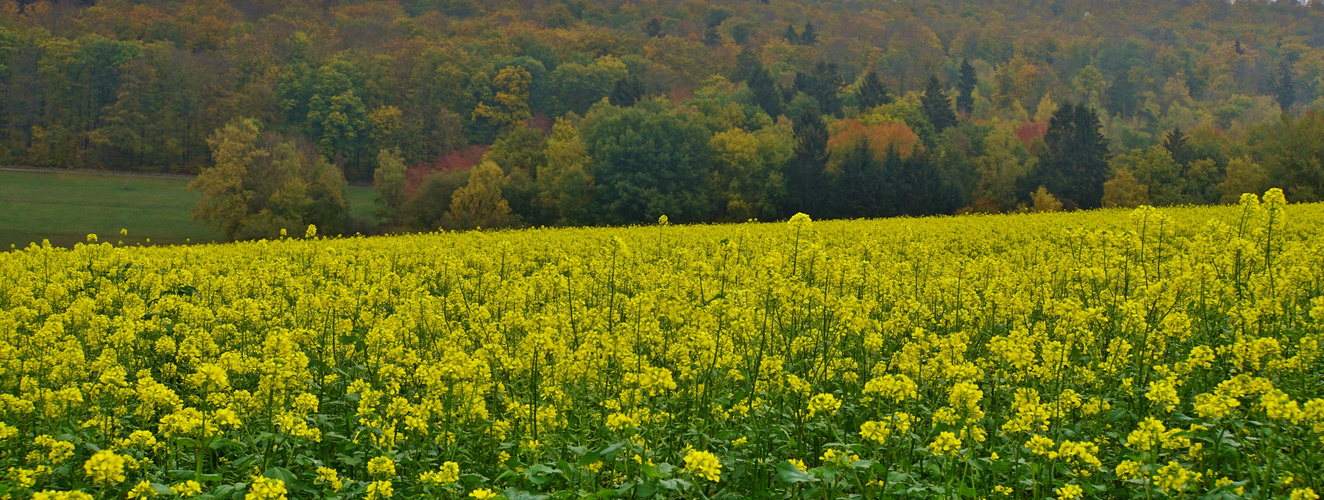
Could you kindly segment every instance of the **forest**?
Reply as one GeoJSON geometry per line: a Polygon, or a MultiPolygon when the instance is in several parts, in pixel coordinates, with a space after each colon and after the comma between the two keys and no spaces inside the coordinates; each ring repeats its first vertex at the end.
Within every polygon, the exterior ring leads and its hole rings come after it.
{"type": "Polygon", "coordinates": [[[0,8],[0,165],[198,174],[189,188],[204,195],[193,216],[213,223],[232,239],[270,238],[314,224],[325,234],[569,225],[622,225],[655,221],[712,222],[785,219],[799,211],[823,218],[1068,210],[1097,207],[1228,203],[1279,186],[1290,203],[1324,200],[1324,2],[1074,0],[902,1],[880,0],[194,0],[2,1],[0,8]],[[378,194],[374,222],[348,220],[346,183],[372,183],[378,194]]]}

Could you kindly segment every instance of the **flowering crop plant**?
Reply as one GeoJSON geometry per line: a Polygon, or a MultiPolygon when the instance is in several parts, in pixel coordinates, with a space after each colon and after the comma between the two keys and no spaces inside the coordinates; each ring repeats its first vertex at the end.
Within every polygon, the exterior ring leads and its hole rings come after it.
{"type": "Polygon", "coordinates": [[[1232,206],[825,222],[798,215],[786,223],[529,230],[343,238],[308,237],[219,245],[138,248],[93,241],[66,249],[37,245],[0,254],[0,498],[364,498],[1172,498],[1316,499],[1324,489],[1324,205],[1289,205],[1275,189],[1232,206]]]}

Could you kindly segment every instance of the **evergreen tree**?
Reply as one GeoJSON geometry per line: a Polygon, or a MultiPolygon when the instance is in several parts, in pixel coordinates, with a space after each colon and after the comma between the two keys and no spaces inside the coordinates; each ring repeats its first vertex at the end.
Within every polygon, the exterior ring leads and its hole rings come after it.
{"type": "Polygon", "coordinates": [[[1106,111],[1112,115],[1119,115],[1123,117],[1127,117],[1134,111],[1137,106],[1136,101],[1135,86],[1124,74],[1114,79],[1113,84],[1109,86],[1105,92],[1105,105],[1106,111]]]}
{"type": "Polygon", "coordinates": [[[762,64],[757,53],[750,46],[745,46],[737,56],[736,67],[731,79],[735,82],[747,82],[753,77],[755,73],[763,68],[762,64]]]}
{"type": "Polygon", "coordinates": [[[842,106],[839,93],[844,84],[836,63],[829,63],[820,61],[815,67],[812,73],[796,73],[794,87],[796,91],[803,92],[807,95],[814,98],[819,104],[820,113],[826,115],[841,116],[842,106]]]}
{"type": "Polygon", "coordinates": [[[799,37],[799,45],[811,46],[817,44],[818,38],[814,27],[812,23],[806,22],[799,37]]]}
{"type": "Polygon", "coordinates": [[[952,110],[950,101],[943,90],[940,82],[936,76],[931,76],[926,87],[924,94],[921,98],[921,104],[925,113],[936,132],[940,133],[948,127],[955,126],[957,122],[957,118],[952,110]]]}
{"type": "Polygon", "coordinates": [[[613,89],[609,97],[609,102],[615,106],[626,107],[633,106],[639,99],[643,97],[645,90],[643,82],[636,76],[630,76],[617,80],[614,84],[613,89]]]}
{"type": "Polygon", "coordinates": [[[748,84],[754,95],[754,102],[770,116],[775,117],[779,116],[783,110],[781,91],[776,85],[768,71],[760,65],[749,80],[748,84]]]}
{"type": "Polygon", "coordinates": [[[870,71],[866,75],[858,91],[857,100],[862,111],[881,105],[892,103],[892,98],[887,87],[879,78],[877,72],[870,71]]]}
{"type": "Polygon", "coordinates": [[[704,36],[702,39],[702,43],[707,46],[715,46],[723,44],[721,38],[717,25],[707,25],[704,36]]]}
{"type": "Polygon", "coordinates": [[[793,125],[795,144],[793,156],[786,166],[786,177],[788,195],[784,212],[787,216],[800,212],[812,215],[822,213],[827,184],[826,168],[828,157],[827,145],[829,134],[827,127],[819,113],[810,109],[795,119],[793,125]]]}
{"type": "Polygon", "coordinates": [[[653,17],[645,24],[645,33],[651,38],[656,38],[661,36],[662,28],[662,23],[657,17],[653,17]]]}
{"type": "Polygon", "coordinates": [[[1048,130],[1044,137],[1046,146],[1039,156],[1039,161],[1033,173],[1025,178],[1020,190],[1027,194],[1042,186],[1065,202],[1069,201],[1080,208],[1096,208],[1100,206],[1107,172],[1108,143],[1100,131],[1101,125],[1095,111],[1084,105],[1076,105],[1068,101],[1060,107],[1050,120],[1048,130]]]}
{"type": "Polygon", "coordinates": [[[1169,153],[1174,161],[1184,169],[1189,162],[1193,160],[1193,150],[1187,142],[1187,138],[1178,126],[1171,131],[1165,135],[1162,145],[1169,153]]]}
{"type": "Polygon", "coordinates": [[[800,44],[800,35],[796,31],[792,24],[788,24],[786,29],[782,36],[789,43],[796,45],[800,44]]]}
{"type": "Polygon", "coordinates": [[[882,215],[883,181],[868,140],[862,138],[856,143],[855,147],[848,152],[837,166],[838,172],[832,179],[833,189],[830,197],[834,210],[828,215],[835,217],[877,217],[882,215]]]}
{"type": "Polygon", "coordinates": [[[1244,55],[1245,53],[1240,41],[1236,39],[1234,47],[1234,51],[1239,55],[1244,55]]]}
{"type": "Polygon", "coordinates": [[[956,105],[958,112],[965,113],[972,113],[974,109],[974,103],[973,92],[977,83],[977,79],[974,68],[969,64],[968,60],[963,60],[960,69],[960,77],[957,84],[958,90],[958,94],[956,98],[956,105]]]}
{"type": "Polygon", "coordinates": [[[1285,61],[1280,65],[1279,72],[1279,77],[1276,95],[1276,98],[1283,112],[1289,111],[1296,99],[1296,91],[1293,79],[1293,69],[1290,62],[1285,61]]]}

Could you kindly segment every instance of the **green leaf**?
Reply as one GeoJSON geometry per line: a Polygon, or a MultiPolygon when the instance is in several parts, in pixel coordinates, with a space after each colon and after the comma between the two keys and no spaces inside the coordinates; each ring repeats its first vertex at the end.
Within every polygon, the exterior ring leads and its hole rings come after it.
{"type": "Polygon", "coordinates": [[[800,483],[816,482],[818,480],[800,469],[788,461],[781,461],[776,466],[778,476],[782,481],[793,484],[800,483]]]}
{"type": "Polygon", "coordinates": [[[265,470],[262,476],[273,479],[277,479],[286,484],[290,484],[291,485],[297,483],[297,478],[291,470],[279,467],[273,467],[265,470]]]}
{"type": "Polygon", "coordinates": [[[163,484],[157,483],[151,483],[150,485],[153,491],[158,495],[175,495],[174,491],[168,486],[163,484]]]}

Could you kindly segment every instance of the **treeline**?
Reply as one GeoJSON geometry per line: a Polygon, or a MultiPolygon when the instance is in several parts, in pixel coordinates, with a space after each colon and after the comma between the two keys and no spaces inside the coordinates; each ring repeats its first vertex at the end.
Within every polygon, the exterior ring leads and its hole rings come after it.
{"type": "Polygon", "coordinates": [[[223,223],[232,237],[252,237],[315,220],[332,232],[345,228],[344,194],[332,195],[339,183],[375,181],[381,194],[375,225],[387,229],[644,222],[665,214],[677,221],[771,219],[799,211],[841,217],[1044,209],[1151,203],[1215,203],[1272,185],[1284,187],[1293,202],[1324,197],[1320,117],[1310,110],[1324,108],[1324,11],[1318,3],[1190,1],[1174,2],[890,2],[599,0],[476,2],[466,0],[338,1],[211,0],[163,1],[0,2],[0,163],[127,170],[196,172],[222,168],[224,144],[249,144],[254,158],[233,165],[225,183],[198,181],[197,189],[236,197],[198,213],[223,223]]]}

